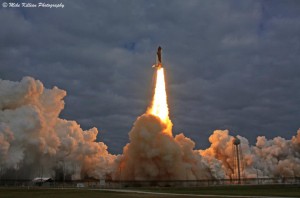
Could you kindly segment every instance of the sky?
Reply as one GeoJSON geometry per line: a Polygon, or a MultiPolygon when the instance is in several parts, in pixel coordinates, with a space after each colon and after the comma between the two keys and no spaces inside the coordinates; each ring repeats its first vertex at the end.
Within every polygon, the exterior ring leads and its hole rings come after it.
{"type": "MultiPolygon", "coordinates": [[[[240,135],[248,138],[251,144],[255,144],[257,135],[272,138],[278,136],[290,139],[300,127],[300,1],[296,0],[235,1],[223,0],[143,0],[55,1],[44,1],[46,3],[62,3],[64,8],[16,8],[0,6],[0,79],[19,81],[25,76],[30,76],[43,82],[46,88],[58,87],[67,91],[65,108],[59,117],[77,121],[84,130],[95,126],[99,129],[98,139],[108,145],[108,150],[113,153],[122,153],[122,149],[129,141],[128,135],[137,117],[144,113],[151,100],[153,77],[156,50],[159,45],[163,47],[163,63],[166,71],[168,99],[174,135],[182,132],[196,142],[196,149],[204,149],[209,146],[208,138],[216,129],[228,129],[232,135],[240,135]]],[[[4,2],[37,3],[41,1],[8,1],[4,2]]]]}

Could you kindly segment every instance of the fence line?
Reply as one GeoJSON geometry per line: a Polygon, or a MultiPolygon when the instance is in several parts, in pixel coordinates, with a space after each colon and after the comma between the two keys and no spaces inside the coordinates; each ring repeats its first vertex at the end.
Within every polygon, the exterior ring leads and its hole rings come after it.
{"type": "Polygon", "coordinates": [[[239,179],[230,179],[208,180],[148,180],[140,181],[118,180],[95,180],[97,179],[80,180],[58,181],[53,180],[50,182],[42,182],[38,183],[31,180],[0,180],[0,187],[35,187],[40,186],[44,187],[65,188],[75,188],[73,187],[82,188],[113,188],[136,187],[197,187],[212,186],[233,185],[265,185],[272,184],[270,185],[279,184],[295,184],[300,185],[300,177],[281,177],[279,178],[259,178],[241,179],[241,184],[239,184],[239,179]]]}

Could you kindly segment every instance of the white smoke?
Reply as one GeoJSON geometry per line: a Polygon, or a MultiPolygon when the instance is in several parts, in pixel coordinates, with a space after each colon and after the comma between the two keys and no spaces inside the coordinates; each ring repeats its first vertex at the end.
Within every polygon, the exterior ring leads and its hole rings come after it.
{"type": "MultiPolygon", "coordinates": [[[[98,131],[95,127],[83,132],[78,123],[58,118],[64,107],[64,99],[66,92],[56,87],[52,89],[46,89],[41,82],[29,77],[24,77],[21,82],[15,82],[0,80],[0,174],[8,176],[11,171],[20,170],[19,178],[28,179],[38,176],[54,176],[58,172],[68,175],[73,179],[78,179],[86,177],[103,178],[111,174],[113,179],[130,180],[189,180],[235,178],[235,167],[233,138],[227,130],[215,130],[209,139],[211,146],[204,150],[195,150],[195,143],[189,138],[185,137],[182,133],[173,137],[171,122],[166,124],[157,117],[147,113],[138,118],[129,134],[130,142],[124,148],[123,154],[119,156],[109,154],[104,143],[95,141],[98,131]]],[[[241,161],[242,177],[248,178],[265,177],[300,177],[300,129],[290,141],[280,137],[269,140],[262,136],[257,138],[256,146],[251,146],[246,138],[237,136],[240,140],[241,161]]]]}
{"type": "MultiPolygon", "coordinates": [[[[248,141],[245,137],[237,136],[241,141],[241,156],[242,176],[246,178],[252,178],[291,177],[300,177],[300,130],[298,130],[297,135],[290,140],[286,140],[280,137],[276,137],[272,140],[268,140],[263,136],[258,136],[256,146],[250,146],[248,141]]],[[[207,149],[200,152],[202,156],[207,157],[215,158],[221,161],[223,165],[223,169],[225,170],[227,177],[231,178],[234,173],[234,162],[233,141],[234,137],[230,136],[228,131],[217,130],[210,136],[209,141],[211,142],[211,146],[207,149]]]]}
{"type": "Polygon", "coordinates": [[[300,130],[298,130],[297,135],[290,140],[286,140],[280,137],[277,137],[272,140],[268,140],[263,136],[257,138],[256,148],[254,146],[252,150],[254,156],[257,160],[254,161],[253,165],[261,171],[262,176],[267,177],[279,177],[277,176],[286,177],[300,177],[300,130]]]}
{"type": "MultiPolygon", "coordinates": [[[[115,179],[128,180],[188,180],[211,179],[237,179],[236,154],[233,143],[234,137],[229,135],[229,130],[215,130],[209,139],[211,146],[205,150],[194,150],[195,144],[191,139],[184,136],[182,133],[174,137],[170,136],[171,132],[165,132],[167,126],[157,117],[150,114],[144,114],[138,118],[129,134],[130,142],[124,147],[124,151],[122,156],[118,162],[118,169],[115,174],[115,179]]],[[[245,137],[237,136],[240,141],[240,158],[241,174],[242,178],[251,178],[296,177],[300,177],[300,129],[296,136],[289,140],[277,137],[272,140],[268,140],[264,137],[258,137],[256,146],[251,146],[245,137]]]]}
{"type": "Polygon", "coordinates": [[[5,80],[0,80],[0,167],[3,172],[15,169],[25,170],[20,177],[25,178],[32,178],[36,176],[40,176],[42,171],[44,176],[54,176],[54,170],[61,170],[66,174],[71,175],[73,179],[79,179],[83,177],[91,177],[100,178],[112,172],[112,165],[116,157],[107,153],[107,146],[101,142],[95,142],[98,131],[95,127],[84,132],[75,121],[70,121],[62,119],[58,117],[64,106],[63,98],[66,96],[66,92],[56,87],[52,89],[45,89],[41,82],[29,77],[24,77],[21,82],[13,82],[5,80]]]}

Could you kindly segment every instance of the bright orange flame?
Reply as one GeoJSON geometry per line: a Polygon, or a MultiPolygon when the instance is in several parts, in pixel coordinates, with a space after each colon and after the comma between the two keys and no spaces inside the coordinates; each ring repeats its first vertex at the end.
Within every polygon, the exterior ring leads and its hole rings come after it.
{"type": "Polygon", "coordinates": [[[169,110],[168,112],[167,97],[165,88],[164,69],[162,68],[158,68],[157,71],[156,83],[155,88],[154,95],[152,103],[152,107],[150,109],[150,113],[157,116],[163,121],[167,121],[169,117],[168,118],[169,110]]]}
{"type": "Polygon", "coordinates": [[[167,126],[166,132],[170,134],[171,135],[172,134],[171,130],[172,126],[172,124],[169,118],[169,111],[167,101],[166,87],[164,73],[164,69],[161,67],[157,69],[156,78],[156,80],[154,94],[151,106],[148,110],[147,112],[151,114],[159,117],[163,123],[165,123],[167,126]]]}

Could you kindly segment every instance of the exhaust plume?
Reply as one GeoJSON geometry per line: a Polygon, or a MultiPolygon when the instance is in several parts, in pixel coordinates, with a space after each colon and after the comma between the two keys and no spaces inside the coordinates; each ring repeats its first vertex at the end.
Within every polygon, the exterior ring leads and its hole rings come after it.
{"type": "Polygon", "coordinates": [[[148,109],[148,113],[159,117],[162,121],[167,122],[169,119],[169,111],[167,102],[167,98],[165,82],[164,74],[164,70],[163,68],[159,68],[157,69],[156,78],[155,90],[154,94],[151,107],[148,109]]]}
{"type": "MultiPolygon", "coordinates": [[[[156,70],[155,85],[153,99],[146,113],[138,118],[129,134],[130,143],[125,146],[123,150],[123,154],[117,162],[118,168],[114,175],[114,179],[125,180],[188,180],[211,179],[237,179],[235,163],[235,155],[233,141],[235,138],[229,135],[229,130],[215,130],[209,139],[211,146],[204,150],[195,150],[195,143],[182,133],[173,137],[172,132],[172,124],[169,115],[165,85],[164,71],[161,67],[156,70]]],[[[265,137],[258,137],[256,146],[250,146],[248,140],[242,136],[237,136],[241,143],[241,157],[240,161],[242,170],[242,178],[271,177],[298,177],[300,174],[300,129],[296,136],[289,141],[279,137],[267,141],[265,137]]]]}
{"type": "MultiPolygon", "coordinates": [[[[106,145],[102,142],[96,142],[97,129],[82,130],[77,122],[58,118],[64,107],[63,99],[66,95],[65,91],[58,88],[46,89],[41,82],[30,77],[25,77],[19,83],[0,79],[0,178],[17,179],[31,179],[38,176],[72,179],[82,179],[88,177],[99,178],[103,179],[109,176],[116,180],[190,180],[213,179],[236,179],[235,155],[233,141],[235,137],[231,136],[228,130],[217,130],[208,138],[211,144],[209,148],[201,150],[195,150],[195,142],[181,133],[174,137],[172,131],[172,123],[169,117],[164,69],[161,67],[156,69],[156,75],[153,99],[145,114],[138,117],[129,133],[129,142],[123,149],[123,154],[118,156],[108,153],[106,145]]],[[[240,140],[241,164],[241,178],[300,177],[300,128],[296,135],[289,140],[279,137],[269,140],[262,136],[257,137],[256,145],[250,145],[246,137],[236,136],[240,140]]]]}
{"type": "Polygon", "coordinates": [[[169,118],[169,110],[167,101],[166,86],[164,74],[164,69],[163,67],[159,67],[156,71],[156,76],[154,93],[152,101],[150,106],[147,111],[147,114],[151,114],[158,117],[162,122],[166,124],[167,128],[163,131],[171,136],[172,136],[172,123],[170,119],[169,118]]]}
{"type": "Polygon", "coordinates": [[[140,116],[134,124],[133,128],[129,133],[130,143],[125,146],[123,150],[123,154],[119,162],[119,167],[115,175],[115,179],[124,180],[175,180],[179,179],[183,180],[190,179],[196,180],[197,179],[222,178],[225,176],[223,170],[216,168],[222,165],[218,160],[207,160],[193,150],[195,146],[194,142],[182,134],[178,135],[174,138],[172,134],[172,124],[169,118],[169,114],[165,84],[164,69],[161,67],[156,70],[156,75],[154,93],[153,99],[150,106],[144,115],[140,116]]]}

